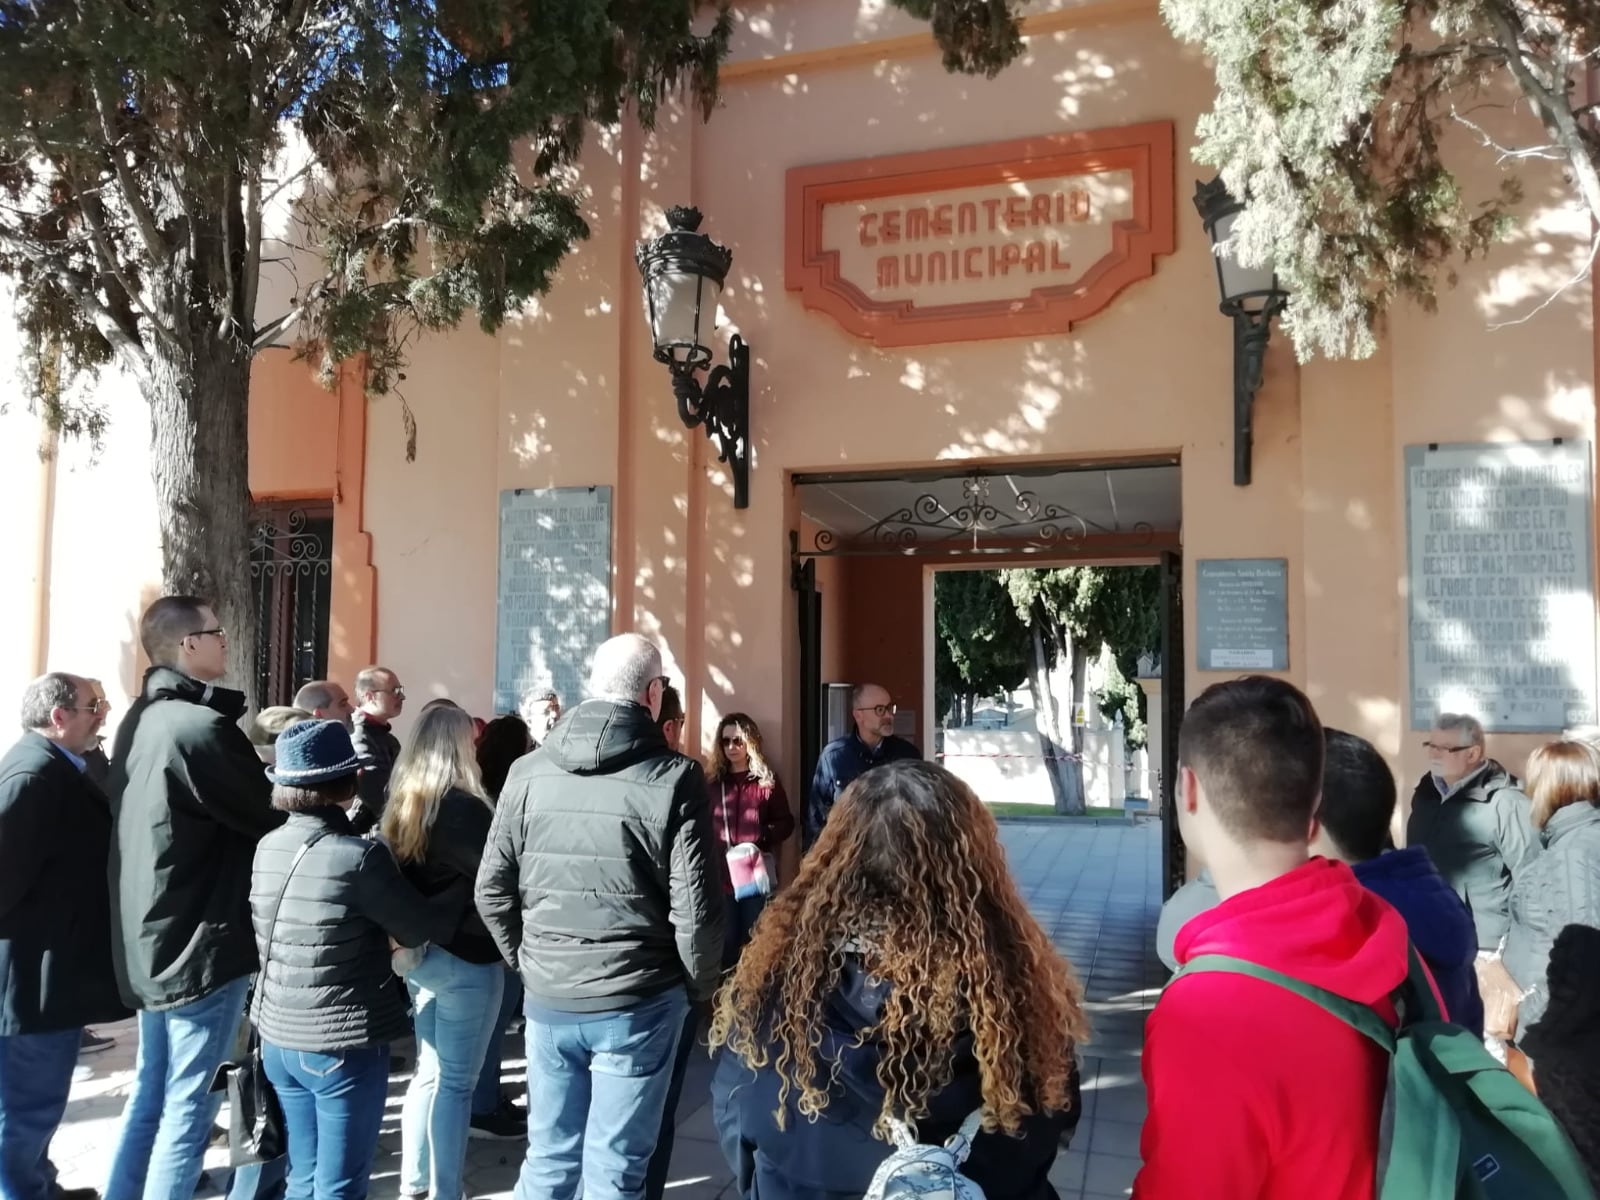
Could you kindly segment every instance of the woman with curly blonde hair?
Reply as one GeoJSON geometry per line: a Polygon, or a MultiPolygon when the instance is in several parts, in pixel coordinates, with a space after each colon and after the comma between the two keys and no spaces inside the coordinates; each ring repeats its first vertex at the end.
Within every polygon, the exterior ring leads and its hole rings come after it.
{"type": "Polygon", "coordinates": [[[909,761],[890,763],[864,774],[842,795],[794,883],[773,899],[719,998],[709,1041],[726,1049],[713,1088],[722,1146],[748,1195],[765,1200],[823,1200],[862,1196],[891,1147],[885,1142],[890,1118],[913,1123],[922,1142],[943,1142],[976,1110],[984,1121],[964,1170],[992,1200],[1054,1200],[1048,1177],[1063,1135],[1078,1119],[1078,1083],[1074,1049],[1089,1032],[1078,981],[1024,905],[1009,874],[993,818],[964,783],[937,765],[909,761]]]}

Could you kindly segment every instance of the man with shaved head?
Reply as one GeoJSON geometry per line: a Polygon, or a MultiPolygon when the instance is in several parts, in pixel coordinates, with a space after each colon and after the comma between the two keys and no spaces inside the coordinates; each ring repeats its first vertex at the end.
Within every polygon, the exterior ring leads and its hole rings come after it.
{"type": "Polygon", "coordinates": [[[697,761],[671,751],[657,722],[667,681],[658,647],[637,634],[626,634],[603,643],[595,655],[586,699],[563,718],[539,749],[514,764],[501,793],[477,882],[477,907],[507,962],[520,968],[525,989],[529,1063],[528,1153],[515,1194],[522,1199],[572,1197],[581,1181],[586,1195],[641,1200],[666,1103],[677,1045],[691,1004],[708,1002],[720,974],[723,910],[704,775],[697,761]]]}
{"type": "Polygon", "coordinates": [[[305,683],[295,695],[293,707],[307,712],[317,719],[339,721],[349,730],[352,726],[354,708],[344,686],[332,680],[316,680],[305,683]]]}

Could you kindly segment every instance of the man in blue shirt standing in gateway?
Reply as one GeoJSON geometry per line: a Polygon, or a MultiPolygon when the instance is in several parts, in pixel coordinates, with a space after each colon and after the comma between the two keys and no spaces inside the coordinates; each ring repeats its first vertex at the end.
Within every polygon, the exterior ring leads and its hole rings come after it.
{"type": "Polygon", "coordinates": [[[850,733],[828,744],[819,757],[808,799],[803,824],[804,844],[807,849],[817,840],[836,800],[855,779],[872,768],[888,762],[922,757],[916,745],[893,734],[896,709],[887,690],[875,684],[860,684],[853,689],[851,699],[854,728],[850,733]]]}

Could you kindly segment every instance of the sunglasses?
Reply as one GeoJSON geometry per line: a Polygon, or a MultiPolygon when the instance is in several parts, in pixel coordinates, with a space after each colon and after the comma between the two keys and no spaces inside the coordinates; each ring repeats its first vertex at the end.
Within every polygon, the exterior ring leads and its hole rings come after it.
{"type": "Polygon", "coordinates": [[[744,737],[728,736],[721,739],[722,745],[727,748],[732,748],[743,747],[746,743],[744,737]]]}

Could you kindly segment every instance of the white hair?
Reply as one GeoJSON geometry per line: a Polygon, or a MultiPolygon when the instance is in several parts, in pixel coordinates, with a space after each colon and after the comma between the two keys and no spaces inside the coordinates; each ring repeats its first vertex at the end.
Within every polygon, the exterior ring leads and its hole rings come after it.
{"type": "Polygon", "coordinates": [[[597,649],[588,682],[588,692],[593,698],[617,701],[642,701],[652,681],[662,674],[662,661],[659,649],[641,634],[629,633],[610,638],[597,649]]]}
{"type": "Polygon", "coordinates": [[[1467,733],[1470,745],[1483,748],[1486,744],[1485,731],[1480,721],[1470,714],[1443,713],[1436,719],[1434,727],[1443,732],[1467,733]]]}

